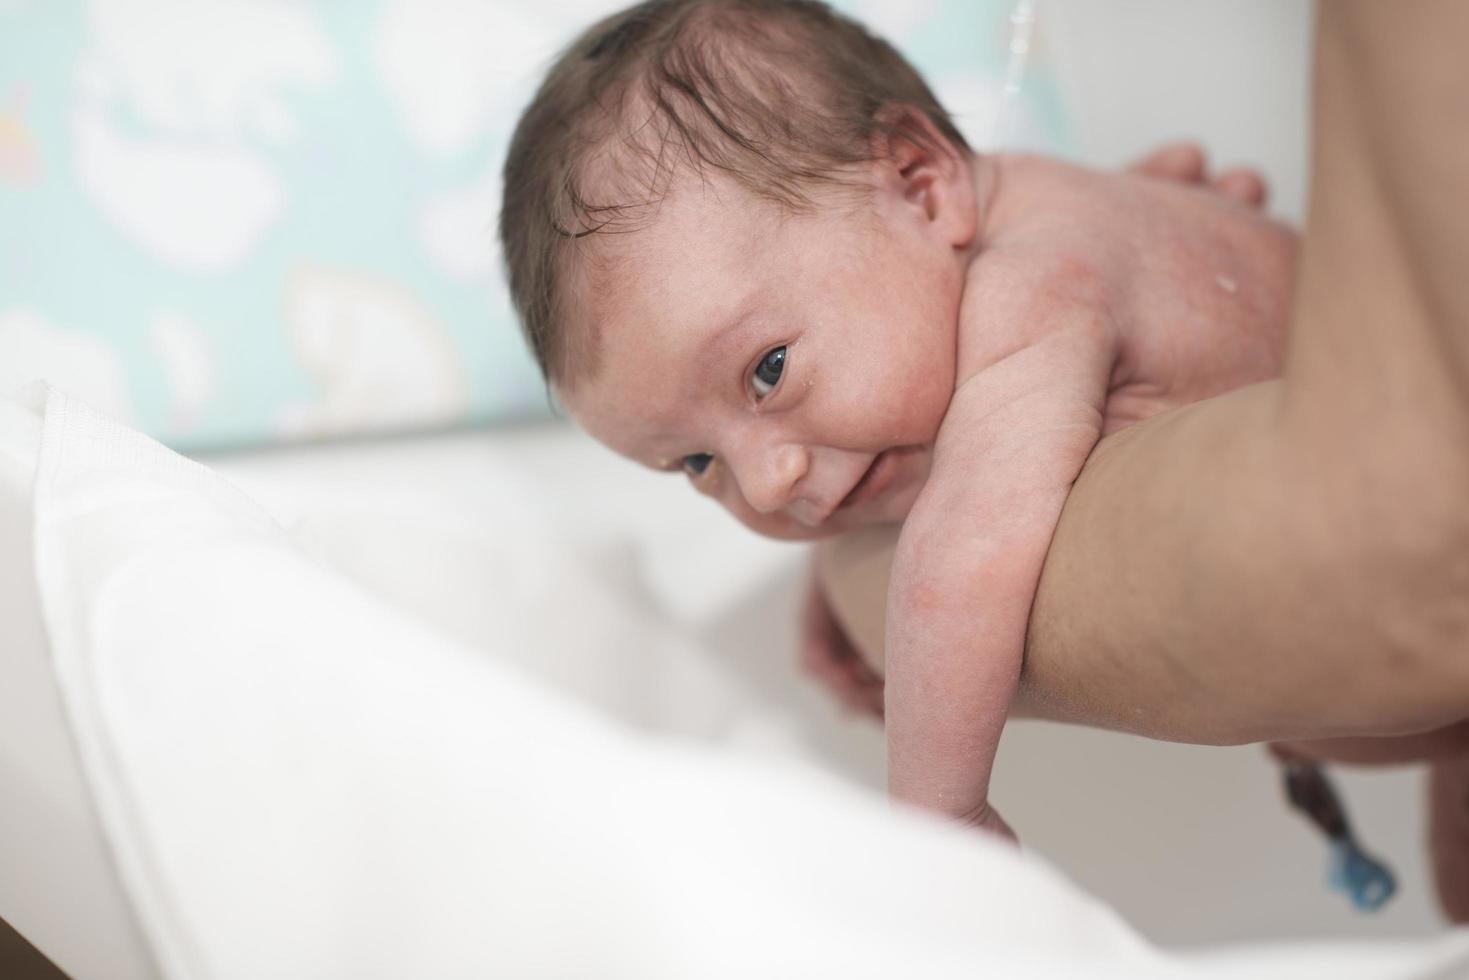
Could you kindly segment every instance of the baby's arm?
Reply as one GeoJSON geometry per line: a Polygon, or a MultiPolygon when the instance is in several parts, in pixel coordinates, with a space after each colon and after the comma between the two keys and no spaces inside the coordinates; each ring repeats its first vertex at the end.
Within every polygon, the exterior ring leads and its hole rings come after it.
{"type": "Polygon", "coordinates": [[[1069,488],[1099,437],[1114,348],[1111,332],[1090,313],[1078,311],[1062,317],[1036,341],[974,374],[957,389],[936,441],[930,476],[899,537],[889,594],[886,633],[886,706],[890,792],[896,799],[933,809],[967,823],[999,829],[1004,826],[987,806],[987,787],[1000,734],[1019,678],[1029,610],[1049,543],[1069,488]]]}

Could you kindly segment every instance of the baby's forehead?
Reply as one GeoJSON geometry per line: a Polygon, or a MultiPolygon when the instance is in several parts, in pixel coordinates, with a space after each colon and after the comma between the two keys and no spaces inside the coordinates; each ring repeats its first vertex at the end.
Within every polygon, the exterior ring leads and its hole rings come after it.
{"type": "Polygon", "coordinates": [[[558,396],[581,424],[600,440],[624,452],[616,438],[607,436],[608,417],[614,418],[618,437],[637,438],[674,427],[723,365],[747,356],[739,343],[762,289],[768,288],[753,237],[729,223],[712,221],[713,214],[672,199],[654,220],[637,232],[611,237],[586,252],[565,323],[570,364],[556,387],[558,396]]]}
{"type": "Polygon", "coordinates": [[[691,383],[686,366],[697,361],[657,344],[649,331],[626,330],[620,323],[601,332],[594,359],[583,370],[552,382],[557,399],[571,417],[594,438],[620,454],[656,468],[664,468],[675,451],[664,446],[677,439],[679,431],[696,421],[699,386],[691,383]]]}
{"type": "Polygon", "coordinates": [[[776,219],[768,202],[762,202],[730,182],[679,180],[661,200],[648,205],[638,219],[579,239],[566,267],[568,323],[598,334],[616,330],[647,330],[673,320],[693,326],[707,321],[721,308],[738,299],[740,291],[753,285],[759,273],[761,247],[769,242],[776,219]]]}

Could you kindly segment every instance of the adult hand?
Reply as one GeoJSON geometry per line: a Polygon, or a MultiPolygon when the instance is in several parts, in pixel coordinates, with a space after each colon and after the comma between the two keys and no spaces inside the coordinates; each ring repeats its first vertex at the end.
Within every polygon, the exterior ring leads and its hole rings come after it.
{"type": "Polygon", "coordinates": [[[1458,40],[1469,34],[1469,6],[1440,0],[1413,4],[1411,13],[1365,0],[1323,3],[1318,19],[1310,218],[1303,239],[1283,377],[1151,418],[1101,441],[1074,485],[1052,543],[1031,616],[1026,670],[1069,720],[1185,740],[1229,742],[1411,733],[1453,724],[1469,712],[1469,358],[1469,205],[1469,131],[1455,124],[1469,88],[1469,67],[1458,40]]]}

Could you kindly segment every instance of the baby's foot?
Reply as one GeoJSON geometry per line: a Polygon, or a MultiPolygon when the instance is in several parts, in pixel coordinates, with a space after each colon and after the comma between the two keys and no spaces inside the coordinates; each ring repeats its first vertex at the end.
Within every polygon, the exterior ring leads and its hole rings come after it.
{"type": "Polygon", "coordinates": [[[1430,768],[1429,793],[1429,847],[1440,904],[1446,916],[1454,923],[1469,923],[1469,752],[1434,762],[1430,768]]]}

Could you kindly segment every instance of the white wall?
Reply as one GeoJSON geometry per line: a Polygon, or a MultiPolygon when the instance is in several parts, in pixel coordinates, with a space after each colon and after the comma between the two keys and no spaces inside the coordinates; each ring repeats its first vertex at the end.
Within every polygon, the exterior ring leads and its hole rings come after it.
{"type": "Polygon", "coordinates": [[[1304,215],[1308,139],[1311,7],[1306,0],[1039,0],[1042,32],[1037,44],[1050,45],[1047,61],[1059,73],[1082,156],[1087,162],[1109,166],[1123,163],[1164,140],[1182,137],[1200,138],[1218,164],[1251,163],[1265,171],[1273,190],[1272,212],[1293,220],[1304,215]]]}

